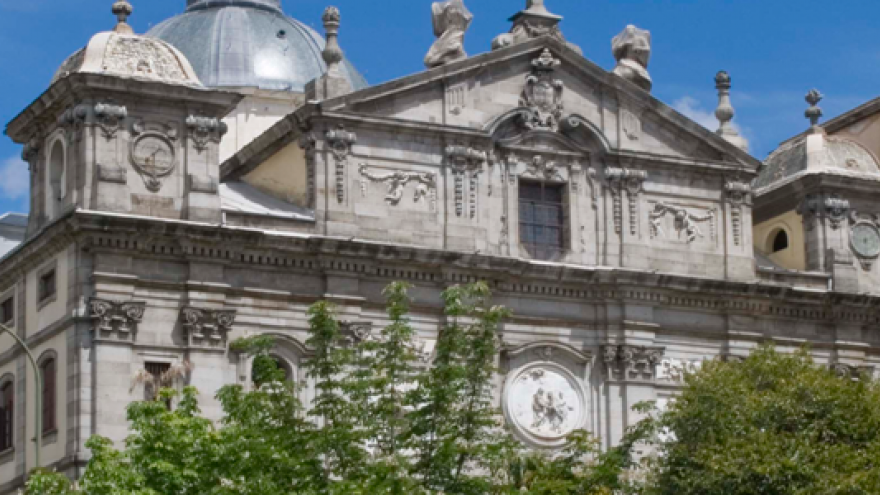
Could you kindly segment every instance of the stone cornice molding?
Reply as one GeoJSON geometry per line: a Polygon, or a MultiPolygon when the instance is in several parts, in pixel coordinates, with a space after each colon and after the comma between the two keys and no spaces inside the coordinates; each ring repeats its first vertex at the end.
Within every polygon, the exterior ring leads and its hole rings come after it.
{"type": "Polygon", "coordinates": [[[488,278],[498,292],[543,295],[601,302],[632,300],[640,304],[663,305],[767,317],[816,319],[871,325],[880,324],[880,296],[831,292],[761,281],[739,282],[622,268],[563,265],[473,253],[455,252],[347,238],[268,231],[247,228],[88,211],[78,211],[69,217],[52,224],[0,262],[0,287],[11,285],[29,270],[38,267],[61,249],[75,242],[82,248],[97,253],[130,249],[139,241],[138,256],[188,259],[214,263],[261,266],[313,273],[317,270],[351,270],[359,276],[441,283],[447,280],[446,269],[454,266],[456,271],[467,271],[476,278],[488,278]],[[180,246],[187,243],[213,248],[183,250],[180,246]],[[148,249],[154,245],[167,249],[163,256],[148,249]]]}

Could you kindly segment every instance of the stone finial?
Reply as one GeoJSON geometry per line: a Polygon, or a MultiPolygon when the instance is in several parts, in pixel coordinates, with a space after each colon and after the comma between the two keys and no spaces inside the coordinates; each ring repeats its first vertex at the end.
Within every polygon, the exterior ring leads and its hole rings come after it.
{"type": "Polygon", "coordinates": [[[326,8],[322,18],[326,34],[326,45],[322,55],[327,67],[327,72],[338,72],[340,63],[342,62],[344,54],[338,42],[338,35],[341,22],[341,14],[337,7],[330,6],[326,8]]]}
{"type": "Polygon", "coordinates": [[[465,34],[473,19],[473,15],[464,4],[462,0],[449,0],[444,2],[436,2],[432,4],[432,15],[434,32],[437,39],[430,49],[425,59],[425,65],[429,68],[436,67],[468,57],[463,47],[465,34]]]}
{"type": "Polygon", "coordinates": [[[613,73],[637,85],[646,91],[651,91],[653,83],[647,69],[649,64],[651,53],[651,35],[649,31],[641,29],[633,25],[628,25],[623,31],[612,39],[612,52],[618,64],[614,69],[613,73]]]}
{"type": "Polygon", "coordinates": [[[736,128],[731,122],[735,115],[735,111],[731,103],[730,94],[732,80],[729,74],[725,71],[720,71],[715,75],[716,88],[718,91],[718,106],[714,114],[719,121],[720,125],[716,133],[728,141],[747,152],[748,150],[748,143],[746,139],[741,136],[736,128]]]}
{"type": "Polygon", "coordinates": [[[352,86],[341,70],[344,54],[338,42],[338,35],[341,22],[341,15],[339,9],[331,6],[326,9],[322,17],[326,34],[326,45],[322,57],[328,67],[326,73],[306,85],[306,96],[309,101],[329,99],[353,92],[352,86]]]}
{"type": "Polygon", "coordinates": [[[806,111],[805,116],[810,120],[812,128],[818,128],[819,119],[824,115],[821,109],[818,105],[824,97],[817,89],[813,89],[808,92],[805,99],[810,106],[806,111]]]}
{"type": "Polygon", "coordinates": [[[112,6],[112,13],[117,16],[118,22],[114,30],[116,33],[125,34],[134,34],[134,30],[132,28],[127,22],[128,17],[133,13],[133,6],[126,0],[117,0],[112,6]]]}
{"type": "Polygon", "coordinates": [[[531,39],[547,36],[551,37],[564,44],[577,53],[582,54],[580,47],[566,41],[559,27],[563,17],[553,14],[547,9],[543,0],[527,0],[526,9],[521,11],[509,19],[514,23],[509,33],[500,35],[492,41],[492,51],[527,41],[531,39]]]}

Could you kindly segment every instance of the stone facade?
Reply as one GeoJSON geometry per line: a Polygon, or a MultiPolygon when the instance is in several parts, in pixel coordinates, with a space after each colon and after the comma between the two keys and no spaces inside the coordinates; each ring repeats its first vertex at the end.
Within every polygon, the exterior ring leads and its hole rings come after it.
{"type": "MultiPolygon", "coordinates": [[[[331,300],[355,336],[387,323],[381,289],[399,279],[415,285],[412,320],[427,359],[442,323],[439,293],[450,285],[485,280],[514,315],[503,324],[497,402],[521,440],[535,447],[559,447],[569,431],[586,427],[610,447],[637,418],[630,407],[647,399],[667,403],[681,386],[683,374],[711,358],[739,359],[765,340],[790,350],[808,342],[819,362],[844,372],[874,370],[880,361],[880,299],[841,281],[843,239],[831,270],[807,257],[814,272],[755,269],[752,183],[762,165],[737,145],[681,116],[631,81],[593,65],[562,38],[557,19],[536,1],[515,19],[513,33],[489,53],[445,62],[442,68],[301,106],[221,164],[222,120],[243,95],[187,85],[98,74],[73,73],[59,79],[6,129],[21,144],[32,171],[31,213],[27,241],[0,264],[0,293],[14,297],[14,327],[37,352],[58,355],[58,432],[46,442],[42,462],[76,478],[89,458],[83,443],[95,433],[120,441],[126,436],[125,405],[145,397],[143,373],[164,373],[172,386],[195,385],[209,417],[221,415],[213,393],[225,384],[250,382],[250,363],[227,346],[234,338],[261,333],[276,336],[276,355],[295,379],[307,381],[300,398],[308,405],[315,391],[300,369],[308,358],[306,309],[317,300],[331,300]],[[548,256],[535,256],[524,230],[525,186],[559,192],[558,249],[548,256]],[[545,36],[525,36],[528,16],[540,16],[554,28],[545,36]],[[41,288],[51,272],[56,288],[49,298],[41,288]]],[[[15,448],[0,455],[0,494],[13,493],[34,463],[31,445],[33,408],[24,357],[0,334],[0,379],[16,383],[15,448]]],[[[860,202],[846,206],[835,196],[814,196],[801,210],[825,236],[871,218],[847,214],[865,208],[860,202]]]]}

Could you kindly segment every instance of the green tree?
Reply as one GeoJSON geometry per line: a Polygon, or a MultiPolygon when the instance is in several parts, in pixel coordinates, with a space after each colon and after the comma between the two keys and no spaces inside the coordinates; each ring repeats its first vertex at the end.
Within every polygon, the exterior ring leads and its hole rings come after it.
{"type": "Polygon", "coordinates": [[[779,353],[772,347],[762,347],[741,363],[707,362],[700,371],[688,375],[683,392],[653,424],[666,440],[658,444],[659,456],[653,461],[647,493],[659,495],[718,494],[853,495],[880,494],[880,386],[871,379],[855,380],[848,376],[842,378],[826,368],[815,364],[805,349],[791,356],[779,353]]]}
{"type": "Polygon", "coordinates": [[[451,287],[443,293],[444,319],[429,367],[419,359],[424,356],[408,316],[411,303],[406,283],[394,283],[386,289],[388,324],[367,338],[355,339],[343,334],[334,306],[322,301],[309,308],[310,335],[307,344],[313,353],[306,365],[307,376],[315,381],[316,395],[307,412],[297,400],[297,384],[283,381],[285,376],[269,353],[274,345],[269,337],[253,337],[235,342],[232,350],[253,357],[254,389],[248,391],[238,385],[224,387],[217,395],[225,415],[218,425],[200,415],[195,389],[163,390],[157,400],[132,404],[127,411],[132,430],[123,450],[116,450],[108,440],[96,436],[88,442],[93,455],[79,486],[73,486],[60,474],[37,472],[28,481],[28,495],[242,495],[470,495],[555,494],[604,495],[626,487],[620,475],[631,465],[631,444],[604,454],[584,431],[574,435],[569,449],[558,455],[528,451],[510,436],[493,401],[499,326],[508,313],[503,307],[493,306],[487,284],[451,287]],[[167,400],[177,398],[176,408],[168,409],[167,400]]]}

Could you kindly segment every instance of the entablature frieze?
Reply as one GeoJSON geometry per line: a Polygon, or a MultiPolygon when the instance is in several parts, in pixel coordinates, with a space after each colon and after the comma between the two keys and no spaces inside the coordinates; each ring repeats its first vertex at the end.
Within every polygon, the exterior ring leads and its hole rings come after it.
{"type": "Polygon", "coordinates": [[[802,289],[779,284],[727,281],[627,269],[542,263],[478,253],[460,253],[398,245],[391,246],[357,240],[307,235],[279,234],[185,222],[118,216],[79,211],[76,220],[27,242],[0,265],[0,281],[14,282],[13,273],[24,274],[23,267],[35,266],[50,256],[35,246],[65,246],[73,242],[93,252],[128,252],[133,256],[224,264],[233,269],[241,268],[316,274],[331,272],[349,273],[353,277],[411,281],[420,284],[438,285],[487,279],[498,294],[521,294],[539,297],[566,298],[602,304],[608,301],[632,301],[640,304],[772,317],[845,322],[864,325],[880,325],[880,295],[861,295],[802,289]]]}

